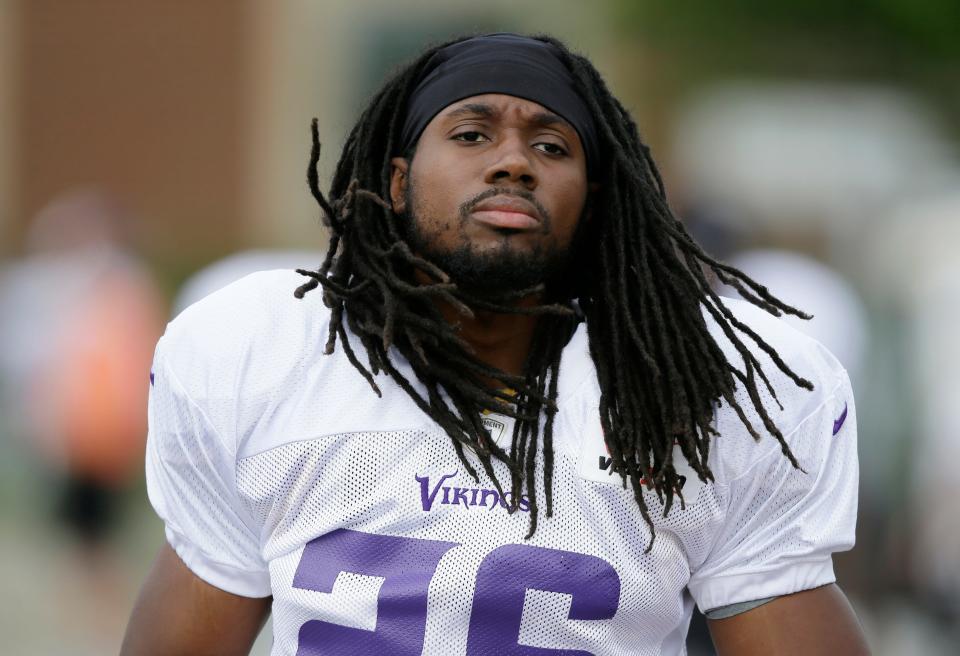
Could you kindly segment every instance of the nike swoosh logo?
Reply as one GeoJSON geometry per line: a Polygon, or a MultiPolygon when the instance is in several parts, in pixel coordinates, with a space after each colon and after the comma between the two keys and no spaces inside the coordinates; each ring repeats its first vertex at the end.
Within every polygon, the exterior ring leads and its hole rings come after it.
{"type": "Polygon", "coordinates": [[[843,411],[839,417],[834,421],[833,426],[833,430],[832,435],[836,435],[840,430],[845,422],[848,415],[848,407],[846,403],[843,410],[843,411]]]}
{"type": "Polygon", "coordinates": [[[154,373],[155,372],[151,371],[149,377],[150,383],[152,387],[154,385],[155,377],[154,373]]]}

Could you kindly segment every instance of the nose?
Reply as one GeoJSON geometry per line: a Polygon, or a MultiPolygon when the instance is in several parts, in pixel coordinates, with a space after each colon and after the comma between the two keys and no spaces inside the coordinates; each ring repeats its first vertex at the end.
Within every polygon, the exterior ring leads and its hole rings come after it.
{"type": "Polygon", "coordinates": [[[501,184],[505,182],[519,183],[529,190],[533,190],[538,185],[538,178],[534,164],[527,151],[528,145],[518,136],[505,136],[497,148],[493,151],[494,155],[493,159],[485,172],[485,181],[489,184],[501,184]]]}

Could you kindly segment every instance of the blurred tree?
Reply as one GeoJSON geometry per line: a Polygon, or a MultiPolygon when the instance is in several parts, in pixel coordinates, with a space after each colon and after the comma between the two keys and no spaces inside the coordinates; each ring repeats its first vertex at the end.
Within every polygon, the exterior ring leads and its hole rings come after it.
{"type": "Polygon", "coordinates": [[[817,78],[850,78],[895,82],[914,88],[946,108],[956,130],[960,124],[960,3],[955,0],[841,0],[730,0],[720,3],[709,0],[675,0],[669,3],[646,0],[611,0],[620,31],[627,40],[639,39],[666,56],[673,73],[690,84],[730,74],[783,75],[817,78]]]}

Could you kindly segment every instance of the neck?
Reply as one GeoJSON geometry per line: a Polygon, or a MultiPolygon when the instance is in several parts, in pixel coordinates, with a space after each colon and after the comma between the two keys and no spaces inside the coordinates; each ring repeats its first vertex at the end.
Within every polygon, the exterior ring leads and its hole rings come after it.
{"type": "MultiPolygon", "coordinates": [[[[507,314],[474,310],[474,317],[466,317],[453,307],[443,304],[440,310],[450,324],[459,324],[459,334],[474,350],[476,357],[482,362],[510,374],[521,375],[532,343],[538,317],[529,315],[507,314]]],[[[540,300],[532,296],[517,301],[516,306],[526,307],[535,305],[540,300]]],[[[500,381],[492,381],[495,386],[503,386],[500,381]]]]}
{"type": "MultiPolygon", "coordinates": [[[[445,320],[452,325],[459,325],[459,334],[473,349],[476,358],[483,363],[512,375],[521,375],[531,347],[534,333],[537,326],[538,316],[500,313],[472,308],[474,313],[472,317],[465,316],[456,308],[442,301],[436,301],[445,320]]],[[[516,300],[513,305],[517,307],[532,307],[541,301],[540,296],[528,296],[516,300]]],[[[491,380],[485,382],[495,387],[507,386],[501,381],[491,380]]],[[[421,284],[428,282],[427,277],[417,271],[416,276],[421,284]]]]}

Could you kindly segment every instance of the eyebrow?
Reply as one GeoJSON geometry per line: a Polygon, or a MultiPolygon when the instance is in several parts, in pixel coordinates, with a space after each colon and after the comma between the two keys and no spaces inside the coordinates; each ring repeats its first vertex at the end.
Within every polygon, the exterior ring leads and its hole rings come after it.
{"type": "Polygon", "coordinates": [[[447,113],[447,117],[452,118],[467,115],[478,115],[488,118],[492,118],[496,116],[497,112],[491,105],[482,103],[469,103],[447,113]]]}
{"type": "MultiPolygon", "coordinates": [[[[467,115],[479,116],[492,119],[497,118],[500,112],[491,105],[484,103],[469,103],[451,111],[445,115],[448,118],[454,118],[467,115]]],[[[535,112],[531,117],[531,123],[539,127],[547,127],[560,124],[573,130],[572,125],[562,117],[554,113],[545,111],[535,112]]]]}

